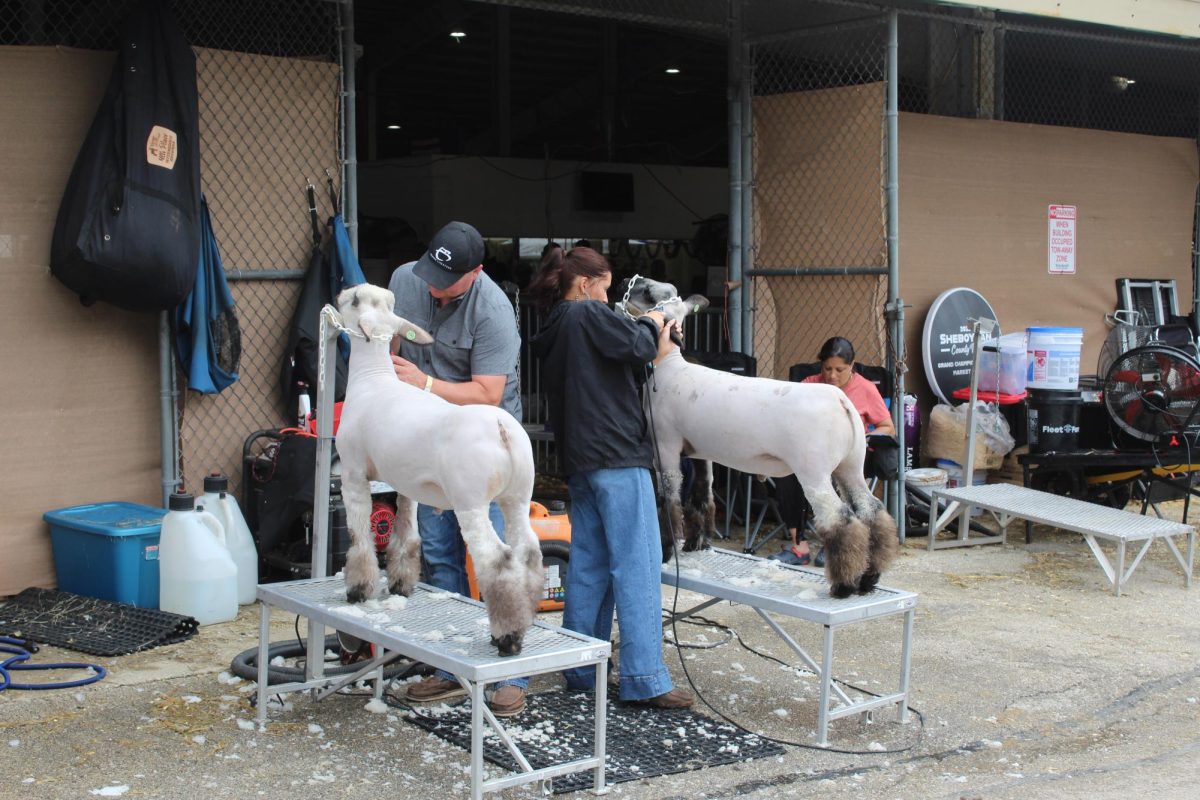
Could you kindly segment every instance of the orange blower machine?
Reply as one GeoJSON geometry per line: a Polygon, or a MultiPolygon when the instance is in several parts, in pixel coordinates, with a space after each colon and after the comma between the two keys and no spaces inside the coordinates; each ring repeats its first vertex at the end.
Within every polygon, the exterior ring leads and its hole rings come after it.
{"type": "MultiPolygon", "coordinates": [[[[544,593],[538,611],[562,610],[567,589],[566,582],[567,564],[570,556],[571,529],[568,515],[557,507],[553,514],[544,504],[534,501],[530,505],[530,523],[539,540],[545,574],[544,593]]],[[[471,598],[480,599],[471,558],[468,552],[466,563],[471,598]]],[[[552,505],[562,507],[561,501],[552,501],[552,505]]]]}

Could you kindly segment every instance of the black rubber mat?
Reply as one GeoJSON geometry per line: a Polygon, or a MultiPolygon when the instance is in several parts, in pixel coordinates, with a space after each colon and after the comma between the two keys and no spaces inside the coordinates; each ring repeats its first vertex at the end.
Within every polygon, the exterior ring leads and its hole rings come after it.
{"type": "Polygon", "coordinates": [[[0,634],[11,636],[100,656],[117,656],[185,640],[197,633],[198,621],[191,617],[48,589],[28,588],[0,606],[0,634]]]}
{"type": "MultiPolygon", "coordinates": [[[[781,755],[783,747],[688,709],[655,709],[611,702],[608,706],[606,741],[606,782],[614,783],[781,755]]],[[[591,756],[594,733],[594,699],[589,693],[554,691],[528,696],[526,708],[520,715],[500,721],[534,769],[591,756]]],[[[436,715],[423,715],[419,709],[406,713],[406,719],[443,739],[470,751],[470,706],[468,702],[436,715]]],[[[485,727],[485,759],[516,773],[520,768],[489,725],[485,727]]],[[[557,777],[552,781],[555,794],[592,788],[593,777],[591,770],[557,777]]]]}

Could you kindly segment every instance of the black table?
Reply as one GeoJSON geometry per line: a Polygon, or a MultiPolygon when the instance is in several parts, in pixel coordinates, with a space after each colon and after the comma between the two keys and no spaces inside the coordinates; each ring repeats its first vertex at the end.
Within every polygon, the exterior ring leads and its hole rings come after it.
{"type": "MultiPolygon", "coordinates": [[[[1183,523],[1187,523],[1191,495],[1200,496],[1200,490],[1192,486],[1191,474],[1200,470],[1200,452],[1181,448],[1162,448],[1157,450],[1090,450],[1029,453],[1017,457],[1023,471],[1023,485],[1028,488],[1037,483],[1037,487],[1085,500],[1099,501],[1122,509],[1131,497],[1134,486],[1139,484],[1143,489],[1142,514],[1151,504],[1148,487],[1153,483],[1161,483],[1182,492],[1184,497],[1183,523]]],[[[1032,524],[1026,521],[1026,542],[1031,542],[1032,524]]]]}

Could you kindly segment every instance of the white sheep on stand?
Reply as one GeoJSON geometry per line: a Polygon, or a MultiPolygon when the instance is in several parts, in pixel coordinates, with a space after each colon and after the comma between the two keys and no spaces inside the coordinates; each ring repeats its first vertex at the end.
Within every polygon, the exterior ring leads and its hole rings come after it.
{"type": "MultiPolygon", "coordinates": [[[[657,363],[647,391],[650,420],[655,430],[663,490],[679,550],[707,546],[707,531],[692,532],[685,548],[680,492],[682,479],[680,455],[719,463],[748,474],[775,478],[795,473],[813,510],[815,527],[826,549],[826,575],[834,598],[871,591],[899,551],[895,521],[869,489],[863,473],[867,445],[860,416],[848,397],[837,387],[735,375],[687,362],[677,348],[657,363]]],[[[629,283],[620,308],[632,317],[657,309],[669,320],[681,321],[690,312],[708,304],[701,296],[682,301],[673,285],[635,276],[629,283]]],[[[710,478],[702,488],[708,497],[701,519],[711,526],[714,515],[710,478]]]]}
{"type": "Polygon", "coordinates": [[[336,298],[344,329],[351,333],[351,352],[345,400],[335,440],[341,464],[342,491],[351,539],[345,571],[348,601],[357,603],[370,598],[380,574],[370,527],[370,480],[384,481],[397,491],[396,525],[385,554],[390,592],[407,596],[419,578],[420,542],[416,521],[416,504],[454,510],[474,563],[477,582],[487,607],[493,643],[502,655],[519,654],[525,630],[532,624],[544,583],[540,548],[528,518],[534,482],[534,463],[530,440],[520,423],[505,411],[490,405],[459,406],[398,380],[390,358],[390,343],[395,335],[423,345],[433,341],[428,333],[394,314],[394,293],[365,283],[345,290],[336,298]],[[501,541],[487,517],[491,501],[497,502],[504,516],[507,543],[501,541]]]}

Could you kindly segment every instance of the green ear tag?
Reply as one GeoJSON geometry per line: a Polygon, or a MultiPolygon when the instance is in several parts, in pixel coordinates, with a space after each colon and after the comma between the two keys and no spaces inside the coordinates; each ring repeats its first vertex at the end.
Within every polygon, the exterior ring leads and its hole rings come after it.
{"type": "Polygon", "coordinates": [[[415,330],[409,329],[405,335],[407,340],[411,341],[415,340],[417,337],[415,330]]]}
{"type": "Polygon", "coordinates": [[[698,313],[700,309],[698,304],[694,304],[693,311],[693,313],[698,313]]]}

